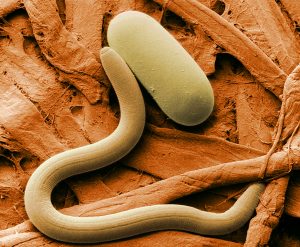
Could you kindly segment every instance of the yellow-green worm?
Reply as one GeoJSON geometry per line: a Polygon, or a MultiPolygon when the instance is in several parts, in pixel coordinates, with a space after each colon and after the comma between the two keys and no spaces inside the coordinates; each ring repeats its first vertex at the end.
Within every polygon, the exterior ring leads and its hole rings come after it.
{"type": "Polygon", "coordinates": [[[238,229],[250,219],[259,200],[259,195],[264,189],[264,185],[259,183],[253,184],[247,189],[230,209],[223,213],[214,213],[202,211],[192,207],[172,204],[147,206],[104,216],[88,217],[77,217],[62,214],[54,208],[51,202],[51,193],[54,187],[61,181],[73,175],[95,170],[109,165],[125,156],[136,145],[142,134],[145,122],[145,110],[143,98],[137,82],[130,69],[120,55],[111,48],[107,47],[101,49],[100,56],[104,70],[110,80],[119,100],[121,115],[119,125],[113,133],[104,139],[92,144],[63,152],[52,157],[47,160],[37,168],[30,178],[27,184],[24,198],[26,211],[30,220],[42,233],[56,240],[75,243],[91,243],[111,241],[149,232],[170,229],[187,231],[207,235],[219,235],[226,234],[238,229]]]}

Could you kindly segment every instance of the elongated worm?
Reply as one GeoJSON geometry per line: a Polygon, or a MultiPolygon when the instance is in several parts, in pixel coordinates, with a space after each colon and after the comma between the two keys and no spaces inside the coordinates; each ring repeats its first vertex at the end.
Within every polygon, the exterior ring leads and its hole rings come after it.
{"type": "Polygon", "coordinates": [[[62,214],[54,208],[51,202],[51,193],[54,187],[62,180],[70,176],[97,169],[109,165],[127,154],[139,140],[143,130],[145,119],[144,102],[136,80],[128,67],[118,54],[108,47],[101,49],[101,59],[105,70],[117,94],[121,110],[121,118],[117,129],[108,137],[95,143],[58,154],[52,157],[39,166],[30,178],[25,191],[25,206],[27,214],[34,225],[47,236],[61,241],[79,243],[89,243],[110,241],[152,231],[171,229],[181,230],[209,235],[225,234],[236,230],[249,220],[258,202],[259,196],[264,187],[262,184],[252,184],[237,201],[231,209],[221,214],[205,212],[188,206],[169,204],[171,205],[161,205],[147,206],[105,216],[91,217],[75,217],[62,214]]]}
{"type": "Polygon", "coordinates": [[[61,181],[70,176],[101,168],[111,164],[126,155],[136,145],[142,134],[145,121],[145,112],[143,98],[136,80],[131,71],[119,54],[110,48],[106,47],[101,50],[100,55],[103,67],[115,90],[120,104],[121,118],[117,129],[110,135],[104,139],[92,144],[64,152],[56,155],[47,160],[37,168],[30,178],[26,187],[24,199],[26,211],[30,220],[41,232],[50,237],[61,241],[77,243],[90,243],[111,241],[153,231],[171,229],[187,231],[207,235],[217,235],[226,234],[238,229],[250,219],[258,202],[260,193],[264,190],[264,185],[259,183],[251,185],[228,211],[219,214],[202,211],[192,207],[172,204],[147,206],[105,216],[89,217],[77,217],[65,215],[56,210],[51,203],[51,193],[54,187],[61,181]]]}

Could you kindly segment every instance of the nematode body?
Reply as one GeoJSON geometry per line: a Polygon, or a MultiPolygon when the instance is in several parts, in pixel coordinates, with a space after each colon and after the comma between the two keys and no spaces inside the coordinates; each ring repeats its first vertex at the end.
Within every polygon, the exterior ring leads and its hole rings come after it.
{"type": "Polygon", "coordinates": [[[100,55],[103,67],[109,78],[117,95],[120,104],[121,118],[117,129],[110,135],[104,139],[92,144],[63,152],[52,157],[39,166],[30,178],[26,187],[24,200],[26,211],[30,220],[41,232],[50,237],[61,241],[77,243],[91,243],[111,241],[136,235],[147,232],[170,229],[181,230],[208,235],[219,235],[226,234],[238,229],[250,219],[258,202],[260,193],[264,190],[264,185],[259,183],[251,185],[228,211],[220,214],[202,211],[192,207],[172,204],[147,206],[105,216],[87,217],[77,217],[65,215],[56,210],[51,203],[51,193],[54,187],[61,181],[70,176],[101,168],[111,164],[124,156],[135,146],[142,134],[145,121],[145,112],[143,98],[137,82],[131,71],[119,54],[110,48],[106,47],[101,50],[100,55]]]}

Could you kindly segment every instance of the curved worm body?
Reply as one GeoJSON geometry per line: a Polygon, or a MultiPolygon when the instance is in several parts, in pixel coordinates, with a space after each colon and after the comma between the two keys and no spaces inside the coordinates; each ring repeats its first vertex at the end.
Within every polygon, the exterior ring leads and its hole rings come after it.
{"type": "Polygon", "coordinates": [[[147,232],[169,229],[183,230],[200,234],[217,235],[229,233],[239,228],[249,220],[258,202],[260,193],[265,187],[261,184],[252,184],[237,201],[231,209],[221,214],[205,212],[188,206],[178,205],[157,205],[138,208],[105,216],[89,217],[75,217],[62,214],[54,208],[51,202],[51,193],[54,187],[62,180],[70,176],[97,169],[108,165],[116,161],[128,153],[138,141],[142,133],[145,120],[144,102],[138,85],[133,75],[125,63],[118,54],[108,47],[101,49],[101,59],[105,70],[117,94],[121,110],[121,118],[117,129],[108,137],[95,143],[58,154],[47,160],[37,168],[29,180],[25,192],[25,207],[30,220],[41,232],[50,237],[61,241],[77,243],[90,243],[111,241],[147,232]]]}
{"type": "Polygon", "coordinates": [[[107,38],[109,45],[124,59],[141,83],[152,96],[164,113],[172,120],[182,125],[191,126],[199,124],[206,120],[212,112],[214,104],[214,97],[212,88],[205,74],[194,60],[189,54],[172,35],[167,32],[155,19],[143,13],[136,11],[126,11],[113,18],[109,25],[107,33],[107,38]]]}
{"type": "Polygon", "coordinates": [[[104,139],[92,144],[60,153],[47,160],[37,168],[30,178],[26,187],[24,199],[25,203],[25,208],[29,218],[36,227],[42,232],[52,238],[68,242],[88,243],[109,240],[111,235],[115,230],[114,228],[126,224],[126,217],[119,220],[119,216],[93,218],[83,217],[73,217],[62,214],[55,209],[51,202],[51,193],[54,187],[61,181],[73,175],[90,171],[104,167],[118,160],[127,154],[133,148],[140,138],[143,131],[145,120],[145,111],[143,97],[136,80],[129,68],[116,52],[108,48],[101,49],[101,57],[105,71],[110,79],[118,98],[120,106],[121,116],[119,124],[116,130],[110,135],[104,139]]]}

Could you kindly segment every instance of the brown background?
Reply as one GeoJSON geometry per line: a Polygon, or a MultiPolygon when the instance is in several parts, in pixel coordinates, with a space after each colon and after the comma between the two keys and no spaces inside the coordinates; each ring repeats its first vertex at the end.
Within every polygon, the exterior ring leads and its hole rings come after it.
{"type": "MultiPolygon", "coordinates": [[[[272,145],[280,108],[284,99],[282,95],[284,84],[288,76],[300,62],[299,26],[300,22],[300,5],[298,0],[222,0],[174,1],[126,0],[103,1],[97,0],[33,0],[27,1],[5,0],[0,2],[0,227],[0,240],[7,246],[71,246],[56,242],[36,233],[28,221],[24,208],[23,193],[28,177],[40,163],[56,153],[100,140],[111,133],[117,125],[120,114],[116,97],[101,67],[98,50],[107,43],[105,34],[110,20],[118,13],[132,9],[144,12],[155,18],[182,44],[208,76],[215,93],[215,105],[213,113],[207,121],[199,126],[188,128],[177,125],[166,117],[147,93],[143,91],[146,102],[147,122],[143,137],[133,152],[124,159],[111,166],[95,172],[74,177],[60,183],[53,193],[53,203],[58,209],[65,208],[68,213],[77,215],[84,212],[94,216],[153,203],[178,203],[216,212],[224,211],[231,206],[245,187],[246,183],[214,189],[191,195],[193,184],[187,182],[186,187],[175,186],[167,181],[165,187],[155,186],[149,195],[149,189],[138,189],[164,179],[173,178],[184,183],[183,173],[224,163],[252,159],[266,154],[272,145]],[[117,201],[121,207],[105,209],[107,205],[114,205],[117,201]]],[[[278,227],[267,220],[270,231],[260,243],[253,242],[253,232],[257,238],[264,228],[257,222],[258,230],[248,230],[247,246],[258,246],[268,242],[272,246],[300,246],[300,232],[292,225],[299,224],[298,186],[297,172],[293,172],[289,182],[288,193],[285,197],[288,178],[279,189],[275,188],[269,195],[280,195],[288,199],[278,227]]],[[[103,245],[104,246],[241,246],[246,240],[248,225],[227,236],[204,237],[193,234],[174,231],[158,232],[103,245]]],[[[226,181],[226,175],[217,177],[208,170],[207,178],[220,184],[224,178],[224,184],[258,180],[254,177],[247,180],[226,181]]],[[[289,119],[285,118],[284,127],[288,130],[288,122],[299,123],[289,119]]],[[[278,151],[285,144],[284,140],[276,146],[278,151]]],[[[251,172],[251,165],[243,173],[251,172]]],[[[278,221],[281,215],[280,211],[276,216],[278,221]]]]}

